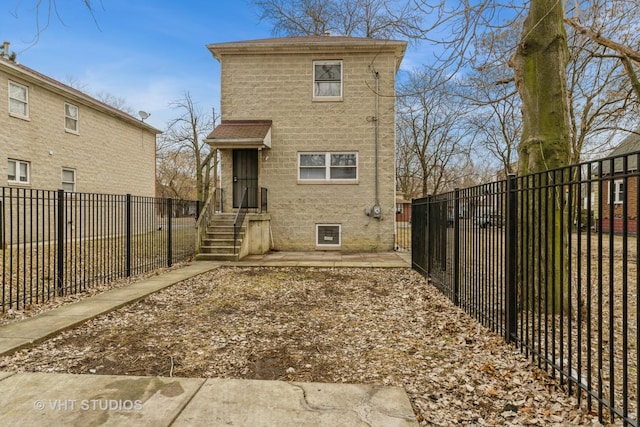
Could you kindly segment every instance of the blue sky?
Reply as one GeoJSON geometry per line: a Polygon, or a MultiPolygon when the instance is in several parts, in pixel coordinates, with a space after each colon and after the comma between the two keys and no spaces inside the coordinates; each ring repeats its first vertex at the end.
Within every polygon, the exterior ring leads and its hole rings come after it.
{"type": "MultiPolygon", "coordinates": [[[[72,80],[82,85],[82,90],[91,94],[105,92],[124,99],[134,111],[145,110],[152,115],[145,121],[163,131],[168,121],[179,114],[168,105],[173,101],[181,99],[187,91],[204,113],[213,108],[219,109],[219,65],[206,48],[206,44],[272,37],[271,26],[268,22],[259,22],[258,13],[246,0],[183,1],[165,0],[94,0],[95,9],[93,18],[81,0],[57,0],[57,13],[52,11],[47,28],[41,30],[38,40],[33,42],[38,33],[35,6],[38,0],[3,0],[0,7],[0,41],[8,40],[20,63],[46,75],[67,84],[72,80]]],[[[44,8],[39,15],[40,26],[45,27],[48,13],[44,8]]],[[[403,67],[417,65],[406,55],[403,67]]]]}

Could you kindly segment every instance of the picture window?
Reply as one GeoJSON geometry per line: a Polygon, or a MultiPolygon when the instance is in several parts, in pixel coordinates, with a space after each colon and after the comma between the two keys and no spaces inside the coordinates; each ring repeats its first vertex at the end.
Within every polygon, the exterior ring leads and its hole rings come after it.
{"type": "Polygon", "coordinates": [[[358,177],[358,156],[356,152],[320,152],[316,153],[299,153],[299,180],[304,181],[356,181],[358,177]]]}

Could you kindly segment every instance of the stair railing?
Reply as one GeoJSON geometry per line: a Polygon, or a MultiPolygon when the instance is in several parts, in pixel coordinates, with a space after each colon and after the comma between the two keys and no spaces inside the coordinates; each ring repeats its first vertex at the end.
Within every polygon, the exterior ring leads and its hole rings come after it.
{"type": "Polygon", "coordinates": [[[244,187],[243,193],[242,200],[235,217],[234,226],[234,253],[238,253],[237,248],[237,238],[240,231],[242,227],[246,214],[248,210],[248,187],[244,187]]]}
{"type": "Polygon", "coordinates": [[[200,253],[200,249],[206,233],[206,230],[211,218],[215,213],[218,202],[221,198],[222,189],[218,188],[214,188],[207,200],[204,207],[196,221],[196,248],[195,252],[196,254],[200,253]]]}

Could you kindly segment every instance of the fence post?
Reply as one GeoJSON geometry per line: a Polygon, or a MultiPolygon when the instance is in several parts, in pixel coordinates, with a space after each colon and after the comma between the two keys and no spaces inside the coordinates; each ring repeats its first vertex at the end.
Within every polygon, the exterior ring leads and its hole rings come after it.
{"type": "Polygon", "coordinates": [[[517,232],[517,180],[515,174],[509,174],[506,181],[506,217],[505,278],[505,298],[506,302],[505,313],[505,340],[509,342],[513,341],[517,335],[517,248],[517,243],[518,239],[517,232]]]}
{"type": "Polygon", "coordinates": [[[126,277],[131,277],[131,194],[127,192],[126,197],[126,204],[125,208],[126,212],[126,277]]]}
{"type": "Polygon", "coordinates": [[[459,295],[460,267],[460,249],[459,214],[460,210],[459,192],[460,194],[459,188],[454,188],[454,211],[453,215],[454,239],[454,254],[453,261],[454,299],[453,301],[456,306],[460,306],[459,295]]]}
{"type": "Polygon", "coordinates": [[[65,241],[64,237],[65,231],[65,200],[63,188],[58,190],[57,223],[57,275],[56,279],[57,293],[58,296],[64,296],[64,275],[65,241]]]}
{"type": "Polygon", "coordinates": [[[433,249],[432,243],[433,239],[431,237],[433,236],[431,228],[432,218],[432,195],[427,195],[426,214],[426,224],[425,228],[426,232],[426,240],[425,245],[426,249],[425,254],[426,261],[425,266],[427,275],[429,276],[431,272],[432,257],[433,249]]]}
{"type": "Polygon", "coordinates": [[[172,266],[172,226],[173,206],[172,199],[168,197],[167,202],[167,222],[168,220],[167,229],[167,266],[170,267],[172,266]]]}

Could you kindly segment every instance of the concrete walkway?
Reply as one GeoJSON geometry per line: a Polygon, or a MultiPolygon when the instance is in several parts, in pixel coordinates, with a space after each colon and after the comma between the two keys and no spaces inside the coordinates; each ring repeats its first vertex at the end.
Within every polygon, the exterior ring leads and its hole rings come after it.
{"type": "MultiPolygon", "coordinates": [[[[300,383],[269,381],[86,375],[0,372],[0,425],[23,426],[88,425],[218,426],[418,426],[408,398],[403,388],[367,385],[300,383]]],[[[408,254],[395,253],[345,254],[334,252],[315,252],[303,253],[277,252],[265,255],[245,257],[241,262],[195,262],[181,268],[48,311],[37,316],[0,327],[0,355],[6,355],[44,340],[62,331],[147,296],[186,279],[222,266],[383,267],[410,267],[408,254]]]]}

